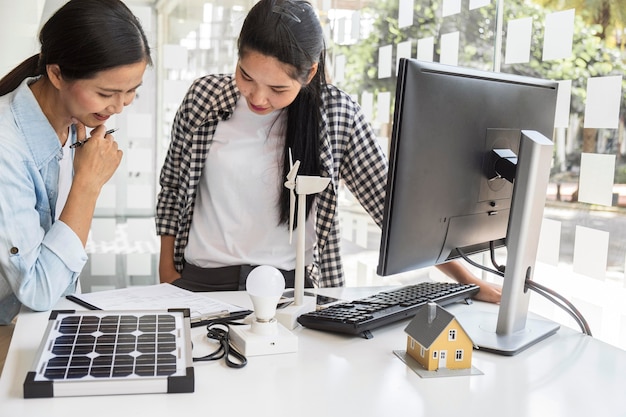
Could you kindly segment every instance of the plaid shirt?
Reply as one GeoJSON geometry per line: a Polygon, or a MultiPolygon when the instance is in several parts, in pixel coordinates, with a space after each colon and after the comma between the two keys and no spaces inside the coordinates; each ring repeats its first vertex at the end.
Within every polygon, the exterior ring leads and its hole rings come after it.
{"type": "MultiPolygon", "coordinates": [[[[366,122],[360,107],[350,96],[333,86],[329,86],[323,97],[320,150],[321,176],[331,178],[330,186],[317,195],[316,226],[317,242],[314,254],[314,265],[307,273],[319,287],[342,286],[344,282],[340,251],[340,238],[337,212],[339,183],[342,179],[347,187],[379,226],[382,224],[386,179],[388,167],[387,160],[370,125],[366,122]]],[[[175,235],[175,250],[174,259],[177,270],[182,271],[184,250],[187,245],[199,180],[218,122],[231,118],[240,94],[231,75],[209,75],[194,81],[175,116],[172,131],[172,140],[160,176],[161,190],[158,197],[156,220],[157,235],[175,235]]]]}

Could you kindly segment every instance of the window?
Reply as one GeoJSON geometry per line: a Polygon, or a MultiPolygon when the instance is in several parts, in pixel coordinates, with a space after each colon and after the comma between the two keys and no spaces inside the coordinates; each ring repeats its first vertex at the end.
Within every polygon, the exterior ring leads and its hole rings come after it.
{"type": "Polygon", "coordinates": [[[462,361],[464,358],[464,350],[462,349],[457,349],[455,353],[455,360],[458,361],[462,361]]]}
{"type": "Polygon", "coordinates": [[[455,329],[450,329],[448,333],[448,341],[456,341],[457,337],[457,330],[455,329]]]}

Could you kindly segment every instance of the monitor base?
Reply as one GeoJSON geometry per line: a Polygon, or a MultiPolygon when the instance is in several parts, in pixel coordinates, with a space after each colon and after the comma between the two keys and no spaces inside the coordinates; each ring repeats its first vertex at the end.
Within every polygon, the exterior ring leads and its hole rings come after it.
{"type": "Polygon", "coordinates": [[[505,335],[498,334],[496,330],[498,314],[484,311],[464,311],[456,317],[479,350],[507,356],[512,356],[517,354],[546,338],[556,333],[561,326],[556,323],[548,320],[536,318],[527,318],[524,329],[505,335]]]}

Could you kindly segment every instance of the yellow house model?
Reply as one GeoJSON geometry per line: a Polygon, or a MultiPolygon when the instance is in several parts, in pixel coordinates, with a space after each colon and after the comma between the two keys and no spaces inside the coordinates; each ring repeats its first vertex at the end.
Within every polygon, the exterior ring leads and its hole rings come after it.
{"type": "Polygon", "coordinates": [[[474,344],[454,315],[435,303],[430,303],[418,311],[405,330],[407,334],[407,353],[428,371],[433,371],[444,368],[451,369],[464,369],[471,368],[472,355],[474,344]]]}

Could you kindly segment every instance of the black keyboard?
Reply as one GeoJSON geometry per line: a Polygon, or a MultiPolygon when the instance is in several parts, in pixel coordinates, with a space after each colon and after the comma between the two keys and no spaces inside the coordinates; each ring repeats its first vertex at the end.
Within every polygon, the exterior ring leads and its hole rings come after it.
{"type": "Polygon", "coordinates": [[[423,282],[418,284],[406,286],[392,290],[380,292],[368,297],[344,303],[334,304],[321,310],[307,313],[299,316],[297,320],[302,326],[318,330],[356,335],[361,335],[368,339],[372,337],[371,330],[415,315],[420,308],[431,301],[443,306],[462,300],[468,300],[479,291],[479,286],[472,284],[467,284],[431,282],[423,282]]]}

